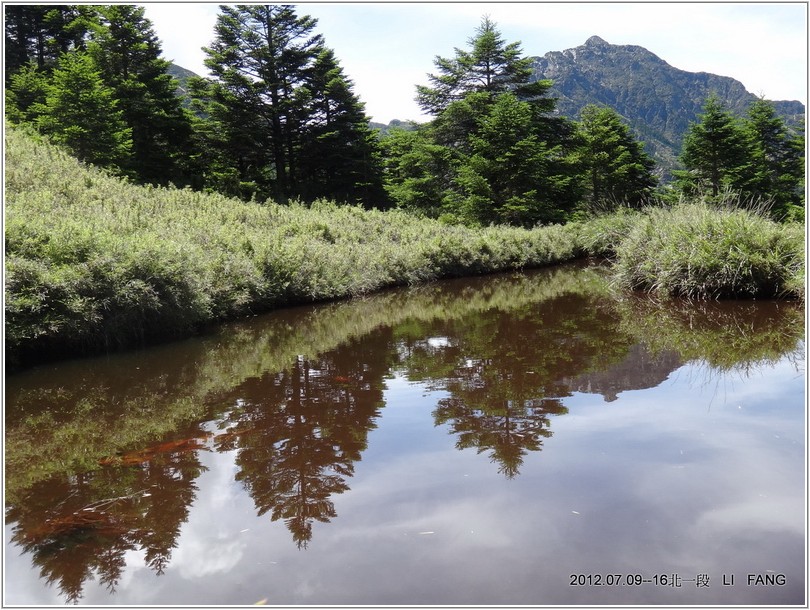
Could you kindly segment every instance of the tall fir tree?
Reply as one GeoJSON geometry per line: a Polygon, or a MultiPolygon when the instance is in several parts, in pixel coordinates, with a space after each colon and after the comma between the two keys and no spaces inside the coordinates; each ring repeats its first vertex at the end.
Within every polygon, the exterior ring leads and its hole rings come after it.
{"type": "Polygon", "coordinates": [[[39,69],[34,61],[19,69],[10,77],[8,86],[6,90],[5,109],[5,116],[11,123],[35,123],[39,113],[45,104],[49,79],[49,75],[44,71],[39,69]]]}
{"type": "Polygon", "coordinates": [[[468,40],[469,50],[455,48],[455,58],[436,57],[434,62],[439,74],[428,74],[432,86],[417,85],[417,101],[424,112],[437,116],[444,112],[452,102],[461,100],[470,93],[485,92],[492,98],[499,94],[509,91],[522,100],[542,101],[545,111],[553,111],[554,103],[545,97],[551,81],[532,80],[531,58],[521,56],[522,51],[520,42],[506,43],[496,25],[488,16],[484,16],[473,37],[468,40]]]}
{"type": "Polygon", "coordinates": [[[711,94],[706,101],[698,122],[692,123],[685,137],[680,159],[686,169],[673,171],[677,183],[686,194],[707,193],[714,197],[726,190],[743,191],[750,155],[747,136],[738,120],[722,103],[716,94],[711,94]]]}
{"type": "Polygon", "coordinates": [[[369,126],[369,120],[364,111],[364,106],[353,92],[353,83],[345,76],[333,51],[324,47],[316,58],[307,76],[306,85],[310,98],[306,108],[299,165],[301,192],[307,199],[327,196],[338,200],[381,207],[385,199],[382,183],[382,173],[378,139],[369,126]]]}
{"type": "Polygon", "coordinates": [[[65,146],[80,160],[115,169],[125,168],[129,163],[132,145],[131,131],[127,126],[113,92],[105,83],[91,56],[85,52],[73,51],[63,55],[54,70],[52,80],[48,86],[44,104],[36,110],[38,126],[42,132],[48,134],[54,142],[65,146]]]}
{"type": "Polygon", "coordinates": [[[378,148],[361,105],[332,51],[325,47],[322,37],[314,32],[317,21],[310,16],[298,16],[291,5],[238,5],[221,7],[215,28],[215,40],[206,50],[211,79],[193,82],[192,91],[197,109],[205,118],[197,122],[197,131],[209,159],[214,160],[214,170],[209,176],[242,196],[269,197],[282,201],[297,197],[308,199],[327,197],[373,204],[382,194],[378,148]]]}
{"type": "MultiPolygon", "coordinates": [[[[436,203],[443,208],[438,211],[469,224],[508,223],[528,226],[564,220],[573,208],[579,195],[573,152],[573,127],[570,122],[553,114],[556,102],[547,95],[552,82],[533,80],[530,59],[521,57],[520,43],[506,43],[495,25],[488,17],[484,17],[474,36],[468,40],[469,50],[456,49],[454,58],[436,57],[435,64],[439,74],[429,75],[431,86],[417,86],[417,100],[423,110],[436,116],[422,133],[432,145],[444,147],[447,152],[447,174],[431,184],[443,183],[449,185],[436,203]]],[[[395,171],[387,176],[386,187],[391,197],[401,202],[409,196],[407,184],[415,185],[416,176],[405,174],[400,179],[395,171]]]]}
{"type": "Polygon", "coordinates": [[[449,148],[435,143],[425,128],[410,130],[397,128],[391,130],[381,140],[383,167],[384,187],[388,197],[395,206],[426,216],[437,217],[444,212],[453,212],[444,200],[451,193],[452,165],[452,153],[449,148]]]}
{"type": "Polygon", "coordinates": [[[748,137],[751,149],[750,160],[745,188],[752,197],[768,201],[771,205],[772,214],[778,218],[783,218],[794,208],[802,205],[804,171],[803,142],[797,147],[797,135],[790,132],[782,118],[777,115],[773,104],[765,99],[758,99],[750,107],[743,125],[748,137]]]}
{"type": "Polygon", "coordinates": [[[86,5],[67,5],[39,4],[33,5],[12,4],[4,6],[4,44],[6,85],[12,75],[25,66],[33,63],[38,69],[50,71],[56,64],[61,55],[72,50],[84,50],[88,35],[97,22],[97,13],[95,7],[86,5]]]}
{"type": "MultiPolygon", "coordinates": [[[[530,104],[508,92],[502,94],[479,116],[477,129],[469,136],[471,152],[459,166],[455,181],[456,191],[453,197],[462,218],[481,224],[509,224],[529,227],[538,223],[563,222],[578,193],[578,177],[574,167],[566,167],[566,163],[575,161],[562,143],[554,143],[545,138],[540,126],[534,121],[530,104]]],[[[482,94],[472,94],[468,99],[482,94]]]]}
{"type": "Polygon", "coordinates": [[[89,48],[106,82],[113,90],[126,123],[132,131],[133,148],[128,171],[141,182],[160,184],[174,183],[180,185],[189,182],[187,160],[191,155],[191,114],[184,109],[176,92],[176,81],[168,72],[169,62],[162,57],[161,46],[150,21],[144,17],[145,8],[132,5],[107,5],[98,8],[101,24],[96,30],[89,48]]]}
{"type": "MultiPolygon", "coordinates": [[[[322,37],[313,33],[317,21],[309,16],[299,17],[291,5],[237,5],[221,6],[215,27],[215,38],[211,46],[204,49],[208,57],[205,63],[212,77],[207,85],[196,83],[193,92],[197,99],[197,107],[220,125],[214,130],[203,128],[202,132],[209,148],[216,148],[222,141],[205,137],[205,132],[222,131],[228,134],[244,133],[249,128],[248,146],[268,151],[269,159],[263,159],[261,153],[252,154],[240,146],[238,150],[220,149],[215,152],[223,166],[221,173],[233,175],[237,183],[248,185],[261,197],[273,196],[284,201],[295,194],[298,174],[296,150],[300,143],[301,129],[301,100],[308,97],[303,89],[307,70],[321,49],[322,37]],[[244,120],[252,116],[247,125],[233,123],[244,120]]],[[[237,143],[238,137],[227,137],[226,144],[237,143]]]]}
{"type": "Polygon", "coordinates": [[[648,201],[658,183],[653,173],[655,164],[645,152],[641,143],[632,136],[629,128],[614,109],[604,106],[589,105],[582,109],[578,126],[582,161],[587,177],[585,181],[585,197],[590,208],[598,210],[607,210],[620,204],[638,207],[648,201]]]}

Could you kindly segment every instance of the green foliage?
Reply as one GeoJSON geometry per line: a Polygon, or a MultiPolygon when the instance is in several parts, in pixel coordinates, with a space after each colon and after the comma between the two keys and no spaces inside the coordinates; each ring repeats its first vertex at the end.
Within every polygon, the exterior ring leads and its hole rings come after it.
{"type": "Polygon", "coordinates": [[[36,68],[35,63],[29,63],[10,76],[10,83],[6,91],[6,100],[5,115],[7,120],[13,123],[35,123],[45,103],[48,89],[48,79],[44,72],[36,68]]]}
{"type": "Polygon", "coordinates": [[[457,49],[453,59],[437,57],[438,75],[429,75],[433,87],[419,86],[417,99],[424,110],[436,114],[435,119],[416,136],[399,136],[383,145],[387,153],[385,186],[389,195],[398,205],[469,225],[508,224],[523,226],[563,221],[574,207],[579,195],[577,168],[572,155],[572,126],[563,119],[551,116],[555,101],[546,97],[550,81],[532,81],[531,60],[520,57],[520,43],[506,44],[494,24],[486,16],[469,43],[470,51],[457,49]]]}
{"type": "Polygon", "coordinates": [[[5,46],[4,44],[6,84],[17,71],[28,65],[34,65],[37,70],[48,72],[55,66],[60,56],[72,50],[85,50],[88,33],[98,25],[98,21],[95,7],[80,5],[46,5],[14,5],[4,6],[5,46]]]}
{"type": "Polygon", "coordinates": [[[314,60],[307,84],[309,98],[307,110],[308,115],[302,137],[299,165],[300,183],[299,194],[307,200],[328,196],[338,201],[353,203],[376,203],[384,201],[381,174],[381,162],[377,138],[371,129],[362,104],[352,90],[352,83],[344,74],[332,50],[323,48],[314,60]]]}
{"type": "Polygon", "coordinates": [[[126,124],[113,92],[104,82],[98,69],[90,56],[82,52],[72,52],[61,57],[47,87],[44,104],[34,104],[31,111],[36,117],[36,124],[42,133],[49,135],[53,142],[64,145],[80,160],[107,167],[118,168],[126,165],[131,153],[131,130],[126,124]]]}
{"type": "Polygon", "coordinates": [[[769,202],[773,216],[778,219],[797,214],[796,210],[804,210],[804,174],[805,166],[803,133],[791,133],[787,128],[783,119],[777,115],[773,103],[763,99],[759,99],[750,107],[743,125],[748,137],[749,150],[749,158],[744,189],[753,198],[769,202]]]}
{"type": "Polygon", "coordinates": [[[213,78],[190,82],[190,90],[199,118],[196,125],[206,186],[236,196],[261,200],[271,197],[279,202],[301,197],[309,202],[323,195],[342,201],[379,205],[383,199],[377,142],[360,103],[333,52],[325,47],[321,35],[313,33],[317,21],[309,16],[297,16],[292,6],[281,5],[222,6],[215,30],[215,39],[207,53],[206,64],[213,78]]]}
{"type": "Polygon", "coordinates": [[[805,259],[802,235],[797,227],[783,226],[746,209],[713,206],[702,200],[667,208],[648,208],[618,247],[615,266],[617,279],[622,286],[631,289],[644,289],[666,295],[705,299],[728,297],[748,297],[803,296],[803,282],[805,259]]]}
{"type": "Polygon", "coordinates": [[[681,190],[688,195],[708,195],[721,202],[730,192],[747,201],[748,206],[769,209],[773,218],[780,220],[802,220],[804,204],[804,131],[789,131],[783,119],[777,115],[773,103],[760,98],[752,104],[745,119],[738,119],[723,107],[716,96],[712,94],[707,101],[700,123],[693,124],[685,139],[682,159],[688,170],[676,173],[681,190]]]}
{"type": "Polygon", "coordinates": [[[583,108],[578,126],[578,134],[581,139],[581,152],[583,164],[588,177],[585,182],[587,186],[586,201],[590,209],[604,210],[622,203],[638,208],[649,200],[657,183],[653,173],[654,163],[645,153],[641,144],[633,138],[628,127],[613,108],[590,105],[583,108]]]}
{"type": "MultiPolygon", "coordinates": [[[[462,100],[471,93],[486,93],[491,97],[507,92],[512,92],[521,99],[534,99],[543,97],[550,85],[550,81],[532,81],[531,58],[523,57],[519,42],[506,44],[495,24],[485,15],[473,37],[467,40],[471,50],[456,49],[454,58],[436,58],[435,62],[439,75],[428,75],[433,87],[417,86],[417,101],[425,112],[438,116],[445,112],[451,103],[462,100]]],[[[544,100],[546,112],[553,110],[553,104],[548,100],[544,100]]]]}
{"type": "Polygon", "coordinates": [[[110,5],[97,8],[101,25],[95,31],[89,50],[99,67],[105,82],[112,88],[125,122],[132,132],[132,155],[125,168],[128,173],[144,183],[184,185],[189,181],[187,160],[191,153],[191,118],[181,106],[181,101],[176,94],[176,81],[168,74],[169,62],[161,57],[160,43],[149,20],[144,17],[144,8],[131,5],[110,5]]]}
{"type": "Polygon", "coordinates": [[[455,182],[457,208],[463,218],[482,224],[509,224],[522,226],[565,221],[566,208],[570,209],[575,200],[576,177],[573,171],[567,180],[563,144],[554,145],[547,141],[534,119],[530,103],[520,101],[513,93],[503,93],[481,114],[477,114],[476,127],[468,137],[470,154],[460,166],[455,182]]]}
{"type": "Polygon", "coordinates": [[[706,192],[717,198],[726,189],[740,190],[744,183],[748,152],[745,134],[739,120],[727,110],[716,95],[712,94],[707,99],[699,122],[692,124],[684,139],[683,149],[680,158],[686,169],[675,173],[682,190],[690,196],[706,192]]]}
{"type": "Polygon", "coordinates": [[[536,232],[506,227],[475,230],[411,216],[403,211],[367,211],[323,201],[312,206],[245,203],[214,194],[204,195],[187,189],[138,187],[85,167],[49,146],[36,142],[17,129],[8,127],[6,153],[6,292],[7,354],[11,362],[44,351],[70,350],[93,351],[160,337],[185,334],[205,323],[287,304],[365,294],[390,285],[420,283],[438,278],[537,266],[570,259],[575,255],[574,239],[559,226],[536,232]]]}
{"type": "Polygon", "coordinates": [[[311,206],[245,202],[186,189],[139,187],[84,166],[52,146],[36,141],[17,128],[6,128],[6,355],[11,364],[45,353],[94,351],[187,334],[207,323],[289,304],[367,294],[392,285],[421,283],[441,278],[543,266],[583,256],[615,256],[618,278],[624,286],[699,297],[780,295],[803,297],[804,258],[802,226],[776,224],[745,210],[713,209],[703,204],[640,212],[625,211],[568,224],[531,229],[504,226],[475,229],[417,217],[403,210],[369,211],[321,200],[311,206]]]}
{"type": "Polygon", "coordinates": [[[444,199],[447,193],[452,157],[452,153],[449,148],[433,143],[423,130],[391,129],[380,141],[383,155],[384,173],[384,186],[389,198],[399,207],[412,212],[416,212],[430,216],[437,216],[444,207],[444,199]]]}
{"type": "Polygon", "coordinates": [[[170,63],[161,58],[160,44],[142,7],[130,5],[100,6],[10,7],[6,31],[6,43],[14,48],[15,57],[7,65],[7,118],[14,123],[31,123],[86,161],[115,170],[140,182],[166,184],[170,182],[185,184],[190,182],[187,159],[191,157],[191,123],[175,93],[176,81],[166,72],[170,63]],[[99,142],[92,142],[97,129],[99,142]],[[123,135],[121,122],[129,133],[123,135]]]}

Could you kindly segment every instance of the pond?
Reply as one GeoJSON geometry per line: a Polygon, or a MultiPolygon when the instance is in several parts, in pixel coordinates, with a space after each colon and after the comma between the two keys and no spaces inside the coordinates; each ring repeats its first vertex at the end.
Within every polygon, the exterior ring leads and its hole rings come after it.
{"type": "Polygon", "coordinates": [[[454,280],[349,301],[291,308],[226,325],[203,336],[137,351],[39,366],[6,378],[5,604],[179,605],[336,605],[805,604],[805,356],[803,307],[791,302],[657,302],[647,297],[614,293],[601,266],[582,264],[527,273],[454,280]]]}

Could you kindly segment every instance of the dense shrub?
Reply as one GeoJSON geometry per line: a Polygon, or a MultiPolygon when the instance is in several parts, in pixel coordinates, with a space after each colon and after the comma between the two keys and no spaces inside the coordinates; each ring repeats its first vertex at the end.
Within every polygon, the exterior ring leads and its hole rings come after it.
{"type": "Polygon", "coordinates": [[[401,210],[377,211],[319,201],[312,205],[246,202],[187,189],[139,187],[84,165],[55,148],[16,129],[6,129],[6,357],[13,364],[42,353],[96,351],[150,340],[185,335],[205,324],[296,303],[368,294],[387,286],[420,283],[442,278],[537,267],[585,256],[615,257],[617,276],[622,286],[704,298],[731,296],[804,296],[803,230],[800,226],[778,225],[743,210],[714,210],[701,203],[639,212],[618,212],[575,223],[527,229],[502,226],[476,229],[413,216],[401,210]]]}

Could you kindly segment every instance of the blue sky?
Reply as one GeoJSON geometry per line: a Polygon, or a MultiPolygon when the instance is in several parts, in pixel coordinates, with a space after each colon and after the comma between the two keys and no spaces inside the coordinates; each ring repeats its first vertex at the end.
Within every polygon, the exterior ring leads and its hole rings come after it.
{"type": "MultiPolygon", "coordinates": [[[[368,2],[364,3],[306,2],[297,4],[299,14],[308,14],[318,19],[317,32],[322,33],[328,46],[334,49],[346,73],[355,84],[355,91],[366,105],[366,111],[374,120],[386,123],[392,119],[424,120],[414,100],[415,84],[427,84],[426,74],[434,71],[434,56],[452,57],[455,47],[464,47],[485,13],[497,23],[506,41],[520,41],[525,55],[540,55],[581,45],[592,35],[598,35],[610,43],[642,45],[678,69],[708,72],[732,77],[742,82],[750,92],[772,99],[795,99],[807,104],[807,4],[803,2],[722,3],[594,2],[511,3],[507,2],[445,3],[368,2]]],[[[153,21],[167,58],[205,76],[201,47],[211,43],[218,3],[146,3],[146,16],[153,21]]]]}

